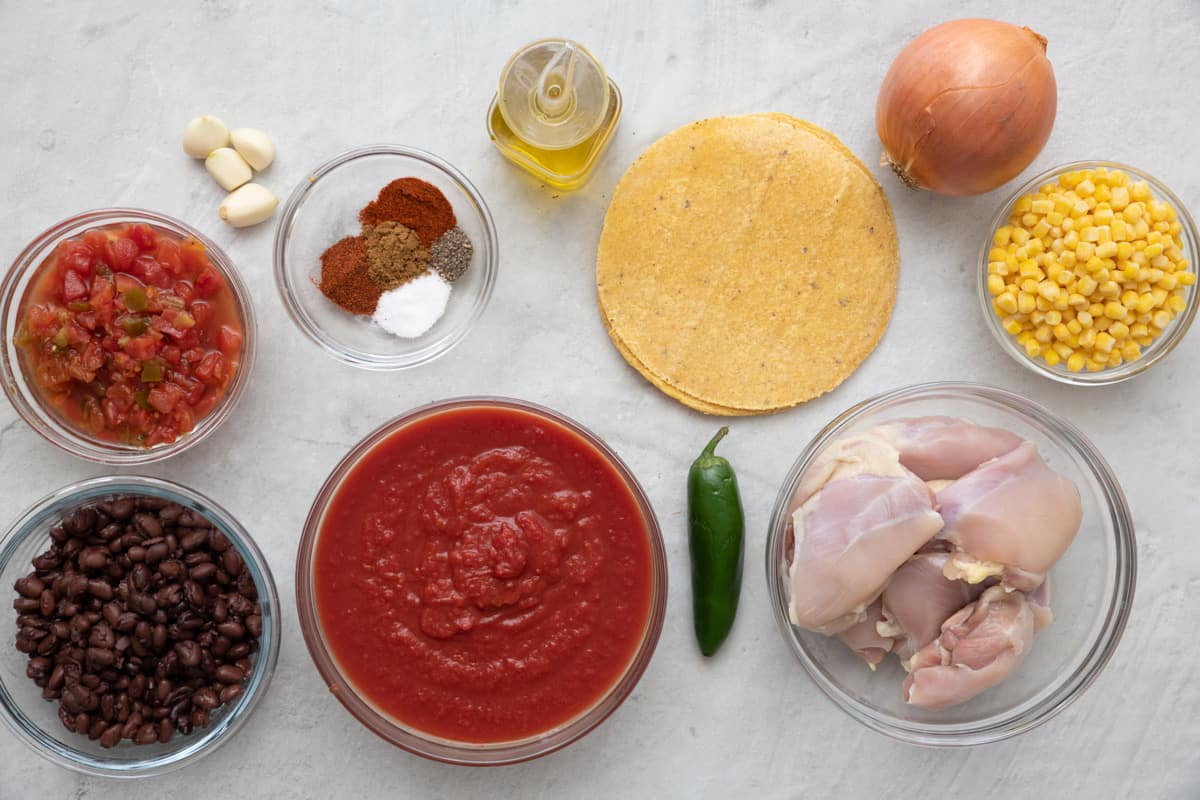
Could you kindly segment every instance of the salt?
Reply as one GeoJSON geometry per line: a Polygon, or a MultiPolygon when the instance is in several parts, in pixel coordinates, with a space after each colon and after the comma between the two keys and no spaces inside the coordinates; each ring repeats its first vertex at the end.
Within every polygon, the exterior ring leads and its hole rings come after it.
{"type": "Polygon", "coordinates": [[[427,332],[444,314],[451,291],[451,285],[435,273],[428,272],[418,277],[382,294],[379,298],[373,317],[374,321],[391,334],[405,338],[415,338],[427,332]]]}

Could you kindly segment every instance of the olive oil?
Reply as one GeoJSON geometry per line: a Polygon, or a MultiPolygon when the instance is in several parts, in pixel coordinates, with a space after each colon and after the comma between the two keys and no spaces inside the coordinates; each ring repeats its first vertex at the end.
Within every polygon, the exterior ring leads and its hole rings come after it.
{"type": "Polygon", "coordinates": [[[585,182],[611,140],[621,114],[621,95],[616,85],[605,73],[598,61],[581,45],[566,39],[543,39],[530,44],[515,53],[501,73],[498,91],[488,111],[487,126],[491,139],[505,157],[549,185],[562,189],[576,189],[585,182]]]}

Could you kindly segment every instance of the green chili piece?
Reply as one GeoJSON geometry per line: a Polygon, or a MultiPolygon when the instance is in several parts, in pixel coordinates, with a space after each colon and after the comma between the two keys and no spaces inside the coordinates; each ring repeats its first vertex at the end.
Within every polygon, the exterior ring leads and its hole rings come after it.
{"type": "Polygon", "coordinates": [[[722,427],[692,464],[688,477],[688,514],[693,594],[694,627],[701,651],[706,657],[715,654],[729,633],[736,614],[742,578],[744,542],[744,517],[735,473],[727,460],[714,454],[715,448],[728,432],[728,427],[722,427]]]}
{"type": "Polygon", "coordinates": [[[69,343],[66,327],[65,326],[60,328],[51,341],[54,346],[59,349],[62,349],[67,347],[69,343]]]}
{"type": "Polygon", "coordinates": [[[139,287],[132,287],[124,292],[123,295],[126,307],[129,311],[138,312],[143,310],[147,307],[148,301],[147,295],[143,289],[139,287]]]}
{"type": "Polygon", "coordinates": [[[121,326],[125,332],[131,335],[139,335],[146,332],[149,328],[149,321],[144,317],[124,317],[121,322],[121,326]]]}
{"type": "Polygon", "coordinates": [[[145,390],[139,390],[134,393],[134,402],[140,407],[147,410],[151,409],[148,399],[148,392],[145,390]]]}
{"type": "Polygon", "coordinates": [[[90,303],[82,301],[75,301],[68,304],[68,309],[73,312],[84,312],[90,310],[90,303]]]}
{"type": "Polygon", "coordinates": [[[141,374],[141,381],[145,383],[153,383],[162,381],[163,377],[163,369],[161,363],[157,361],[148,361],[143,366],[141,374]]]}

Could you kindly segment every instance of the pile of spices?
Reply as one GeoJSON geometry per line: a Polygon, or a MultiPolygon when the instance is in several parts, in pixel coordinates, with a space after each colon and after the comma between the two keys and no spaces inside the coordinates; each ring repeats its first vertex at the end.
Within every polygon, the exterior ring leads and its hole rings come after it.
{"type": "Polygon", "coordinates": [[[422,245],[414,230],[395,222],[387,221],[364,229],[369,278],[385,290],[393,289],[423,274],[428,270],[431,252],[422,245]]]}
{"type": "Polygon", "coordinates": [[[430,267],[446,281],[452,283],[460,278],[466,270],[473,256],[473,246],[466,234],[456,226],[447,231],[430,249],[430,267]]]}
{"type": "Polygon", "coordinates": [[[434,185],[410,176],[389,182],[358,214],[363,232],[334,243],[321,256],[320,290],[332,303],[353,314],[370,317],[389,333],[410,339],[426,333],[446,311],[452,284],[464,275],[474,255],[473,245],[458,223],[448,199],[434,185]]]}
{"type": "Polygon", "coordinates": [[[34,571],[16,580],[16,648],[30,657],[25,672],[42,690],[42,697],[59,703],[58,715],[65,728],[112,748],[124,739],[140,744],[166,743],[177,733],[186,734],[208,725],[214,710],[241,698],[262,633],[262,612],[255,583],[242,557],[224,534],[206,518],[179,505],[154,496],[117,496],[67,512],[50,532],[51,548],[32,559],[34,571]]]}

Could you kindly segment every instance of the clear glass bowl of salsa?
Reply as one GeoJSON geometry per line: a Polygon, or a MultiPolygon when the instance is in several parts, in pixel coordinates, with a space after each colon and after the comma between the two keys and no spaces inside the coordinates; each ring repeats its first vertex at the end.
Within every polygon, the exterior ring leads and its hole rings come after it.
{"type": "Polygon", "coordinates": [[[22,418],[45,439],[78,457],[109,464],[142,464],[166,458],[207,437],[230,414],[245,386],[255,351],[255,320],[247,292],[228,257],[210,240],[182,222],[154,212],[134,209],[103,209],[77,214],[43,232],[20,253],[0,286],[0,374],[7,397],[22,418]]]}
{"type": "Polygon", "coordinates": [[[612,450],[579,424],[551,410],[520,401],[497,398],[463,398],[422,407],[389,422],[359,443],[336,467],[316,497],[304,529],[297,560],[297,599],[302,631],[315,664],[333,694],[359,722],[389,742],[426,758],[463,765],[501,765],[533,759],[568,745],[599,725],[630,695],[652,656],[663,624],[667,587],[665,548],[653,510],[633,475],[612,450]]]}

